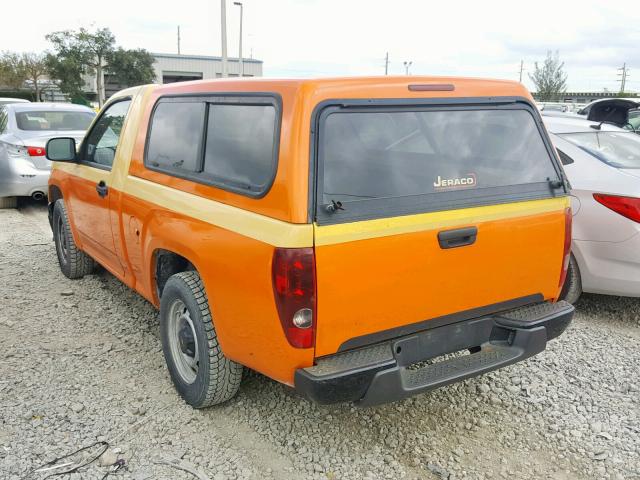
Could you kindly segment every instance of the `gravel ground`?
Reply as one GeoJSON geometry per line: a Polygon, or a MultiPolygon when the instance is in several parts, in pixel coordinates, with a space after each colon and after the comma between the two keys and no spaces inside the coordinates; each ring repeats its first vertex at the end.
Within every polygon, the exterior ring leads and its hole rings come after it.
{"type": "MultiPolygon", "coordinates": [[[[77,281],[69,281],[59,271],[44,207],[31,205],[18,211],[0,211],[0,471],[0,479],[41,478],[52,471],[25,476],[30,469],[97,441],[109,441],[110,448],[103,460],[123,458],[127,467],[108,477],[124,479],[192,479],[197,477],[175,466],[190,469],[209,479],[331,479],[390,478],[420,479],[461,478],[640,479],[640,352],[640,300],[587,295],[577,304],[578,314],[570,329],[537,357],[490,374],[394,404],[364,410],[347,405],[318,407],[295,395],[288,388],[257,374],[248,376],[236,398],[224,405],[197,412],[184,404],[173,390],[162,356],[156,311],[147,303],[104,271],[77,281]]],[[[63,479],[101,479],[110,468],[96,463],[63,479]]]]}

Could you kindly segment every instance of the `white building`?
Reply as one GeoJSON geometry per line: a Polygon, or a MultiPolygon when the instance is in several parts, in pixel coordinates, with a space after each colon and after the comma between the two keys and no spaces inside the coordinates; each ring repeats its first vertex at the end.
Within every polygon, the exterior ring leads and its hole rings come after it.
{"type": "MultiPolygon", "coordinates": [[[[153,55],[156,59],[154,66],[156,73],[156,83],[171,83],[179,81],[221,78],[222,74],[222,61],[221,57],[212,56],[190,55],[166,54],[154,53],[153,55]]],[[[243,58],[243,76],[247,77],[262,76],[262,70],[263,62],[259,60],[243,58]]],[[[240,76],[240,64],[238,58],[228,58],[228,77],[235,77],[240,76]]]]}

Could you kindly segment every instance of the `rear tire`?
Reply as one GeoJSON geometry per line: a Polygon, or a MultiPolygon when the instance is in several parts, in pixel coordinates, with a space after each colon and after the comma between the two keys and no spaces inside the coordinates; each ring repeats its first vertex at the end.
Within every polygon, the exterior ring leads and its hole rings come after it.
{"type": "Polygon", "coordinates": [[[78,248],[74,241],[69,222],[64,201],[61,199],[55,202],[53,213],[53,225],[52,225],[57,254],[61,270],[65,276],[71,279],[77,279],[89,274],[94,270],[95,262],[92,258],[78,248]]]}
{"type": "Polygon", "coordinates": [[[580,271],[574,256],[571,255],[567,273],[567,276],[560,295],[560,299],[572,304],[576,304],[582,293],[582,289],[580,271]]]}
{"type": "Polygon", "coordinates": [[[160,315],[160,331],[164,355],[174,386],[183,399],[194,408],[202,408],[225,402],[236,395],[243,375],[243,366],[225,357],[221,349],[213,322],[204,286],[197,271],[188,271],[175,274],[169,278],[164,287],[161,298],[160,315]]]}
{"type": "Polygon", "coordinates": [[[17,208],[17,197],[0,197],[0,209],[13,209],[17,208]]]}

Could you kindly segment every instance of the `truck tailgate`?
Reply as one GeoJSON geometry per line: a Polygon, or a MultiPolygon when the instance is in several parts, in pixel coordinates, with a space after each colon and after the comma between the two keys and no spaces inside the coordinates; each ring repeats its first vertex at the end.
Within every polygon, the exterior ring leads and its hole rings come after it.
{"type": "Polygon", "coordinates": [[[566,197],[553,198],[338,224],[315,226],[315,237],[318,309],[317,314],[316,356],[320,357],[364,343],[373,343],[415,330],[429,328],[429,322],[448,321],[472,317],[515,306],[519,302],[556,298],[559,289],[558,282],[561,271],[566,207],[570,207],[566,197]],[[462,237],[453,238],[451,245],[447,244],[447,232],[462,231],[462,237]],[[474,241],[464,237],[465,231],[469,237],[475,231],[474,241]]]}

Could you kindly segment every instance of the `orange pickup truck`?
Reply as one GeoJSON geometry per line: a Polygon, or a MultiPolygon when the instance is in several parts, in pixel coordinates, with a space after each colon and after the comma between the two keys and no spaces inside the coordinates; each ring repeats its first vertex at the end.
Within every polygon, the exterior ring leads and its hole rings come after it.
{"type": "Polygon", "coordinates": [[[50,216],[60,267],[69,279],[91,274],[96,261],[158,308],[163,351],[176,389],[189,404],[198,408],[220,403],[236,395],[245,366],[293,387],[306,397],[321,403],[352,401],[364,406],[393,401],[505,366],[544,351],[547,341],[561,334],[571,321],[574,307],[558,299],[569,259],[571,216],[566,178],[529,93],[516,82],[456,78],[386,77],[312,80],[227,79],[138,87],[117,93],[101,111],[78,148],[72,138],[51,139],[46,154],[54,163],[49,186],[50,216]]]}

